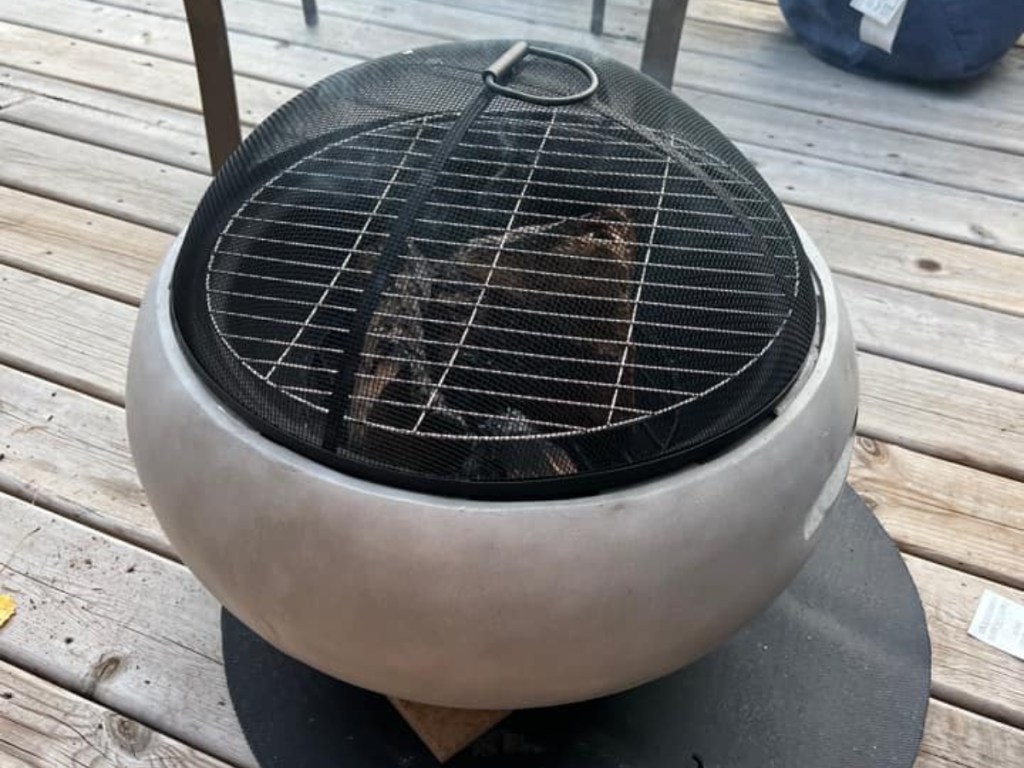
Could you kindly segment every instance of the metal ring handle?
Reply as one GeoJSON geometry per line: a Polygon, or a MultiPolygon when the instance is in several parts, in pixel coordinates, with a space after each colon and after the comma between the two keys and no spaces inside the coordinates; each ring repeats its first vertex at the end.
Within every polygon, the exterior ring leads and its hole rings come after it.
{"type": "Polygon", "coordinates": [[[597,73],[585,62],[571,55],[550,49],[534,47],[525,42],[518,42],[482,73],[484,81],[488,89],[505,96],[540,105],[559,105],[575,103],[589,97],[597,90],[599,83],[597,73]],[[586,88],[576,93],[563,96],[548,96],[528,93],[503,85],[500,81],[509,74],[513,66],[523,59],[528,54],[563,62],[584,73],[590,81],[586,88]]]}

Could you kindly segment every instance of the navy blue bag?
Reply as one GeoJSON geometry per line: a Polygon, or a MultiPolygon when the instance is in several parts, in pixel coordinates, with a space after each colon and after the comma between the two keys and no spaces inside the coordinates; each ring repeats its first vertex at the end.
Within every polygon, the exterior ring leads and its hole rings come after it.
{"type": "Polygon", "coordinates": [[[1024,0],[908,0],[891,54],[860,41],[861,14],[849,6],[850,0],[779,0],[785,18],[805,47],[816,56],[838,67],[862,73],[894,78],[927,81],[949,81],[971,78],[987,70],[1007,52],[1024,31],[1024,0]]]}

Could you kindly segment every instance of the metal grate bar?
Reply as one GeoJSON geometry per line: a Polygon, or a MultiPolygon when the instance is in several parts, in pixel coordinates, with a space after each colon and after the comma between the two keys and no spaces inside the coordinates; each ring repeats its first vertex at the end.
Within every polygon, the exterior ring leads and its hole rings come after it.
{"type": "MultiPolygon", "coordinates": [[[[313,302],[303,300],[286,298],[277,296],[271,297],[239,291],[227,291],[219,289],[208,288],[207,293],[214,295],[221,295],[233,298],[248,298],[271,302],[278,302],[300,306],[310,306],[313,302]]],[[[323,304],[327,307],[333,310],[348,312],[355,312],[354,308],[323,304]]],[[[216,312],[217,310],[211,307],[210,312],[216,312]]]]}
{"type": "MultiPolygon", "coordinates": [[[[480,330],[489,330],[512,334],[532,336],[547,339],[553,338],[577,342],[590,342],[607,343],[607,339],[556,333],[549,331],[536,331],[525,329],[495,326],[477,322],[476,328],[480,330]]],[[[634,341],[634,347],[717,355],[732,356],[743,358],[756,357],[754,353],[718,349],[634,341]]],[[[427,322],[463,326],[462,321],[437,319],[428,319],[427,322]]],[[[406,340],[408,337],[399,337],[376,333],[367,334],[379,338],[391,338],[397,340],[406,340]]],[[[453,342],[424,339],[422,343],[429,344],[449,344],[453,342]]],[[[404,318],[409,316],[388,314],[387,317],[404,318]]]]}
{"type": "Polygon", "coordinates": [[[268,281],[292,285],[300,285],[318,288],[322,288],[325,292],[336,291],[346,291],[354,293],[362,293],[362,289],[345,286],[341,286],[334,284],[329,284],[325,287],[322,283],[306,280],[302,280],[290,278],[283,278],[272,276],[247,273],[230,270],[220,270],[210,269],[208,273],[213,274],[268,281]]]}
{"type": "MultiPolygon", "coordinates": [[[[352,177],[341,174],[310,171],[288,170],[287,175],[357,181],[364,183],[385,183],[384,179],[372,179],[364,177],[352,177]]],[[[667,192],[666,197],[693,199],[720,200],[719,195],[708,194],[677,192],[667,192]]],[[[479,181],[481,175],[448,170],[440,173],[438,178],[451,177],[479,181]]],[[[580,186],[561,182],[533,180],[532,184],[539,186],[578,190],[580,186]]],[[[469,189],[454,189],[436,186],[436,190],[456,192],[460,194],[478,194],[495,195],[500,193],[488,191],[480,191],[469,189]]],[[[355,161],[347,161],[349,164],[377,168],[388,168],[378,163],[355,161]]],[[[765,204],[763,198],[747,198],[735,196],[732,199],[738,202],[758,203],[765,204]]],[[[627,192],[632,195],[655,195],[655,192],[634,189],[627,192]]],[[[515,183],[517,179],[506,179],[493,177],[489,180],[493,183],[515,183]]],[[[394,185],[414,187],[416,183],[395,181],[394,185]]],[[[553,170],[578,172],[577,169],[570,169],[562,167],[553,170]]],[[[684,177],[680,181],[700,181],[698,178],[684,177]]],[[[622,175],[615,172],[606,172],[604,176],[615,176],[622,175]]],[[[733,182],[715,181],[721,184],[733,182]]],[[[505,195],[515,197],[512,192],[505,195]]],[[[645,174],[636,174],[648,178],[645,174]]],[[[269,183],[267,187],[274,188],[269,183]]]]}
{"type": "MultiPolygon", "coordinates": [[[[772,337],[772,333],[691,325],[687,324],[678,324],[638,320],[633,324],[642,326],[672,330],[685,330],[755,337],[772,337]]],[[[615,318],[581,315],[570,313],[561,313],[559,317],[583,320],[590,322],[613,323],[628,323],[628,321],[615,318]]],[[[526,309],[518,309],[517,312],[524,314],[538,314],[550,318],[550,313],[526,309]]],[[[378,313],[379,317],[396,318],[409,318],[410,316],[391,313],[378,313]]],[[[443,322],[438,320],[424,318],[424,322],[443,322]]],[[[460,321],[457,325],[463,325],[460,321]]]]}
{"type": "MultiPolygon", "coordinates": [[[[333,231],[352,231],[352,229],[308,222],[299,222],[255,216],[247,216],[237,215],[238,220],[254,221],[333,231]]],[[[432,223],[461,228],[480,229],[501,232],[502,228],[492,225],[424,218],[419,218],[420,223],[432,223]]],[[[592,217],[546,214],[539,212],[530,212],[531,218],[536,216],[563,221],[577,221],[598,224],[618,224],[618,222],[592,217]]],[[[257,203],[275,206],[327,211],[337,215],[337,208],[308,206],[257,200],[257,203]]],[[[505,210],[479,206],[453,205],[438,203],[429,203],[429,205],[466,209],[476,212],[482,211],[505,212],[505,210]]],[[[687,212],[675,210],[676,214],[687,213],[691,215],[703,217],[735,219],[732,214],[717,212],[687,212]]],[[[782,222],[777,216],[747,216],[751,221],[782,222]]],[[[398,214],[368,213],[363,215],[386,219],[398,219],[398,214]]],[[[661,228],[667,231],[689,231],[674,225],[665,225],[661,228]]],[[[644,229],[651,228],[650,224],[635,222],[634,228],[644,229]]],[[[666,212],[667,208],[659,206],[647,208],[657,213],[666,212]]],[[[364,195],[369,198],[377,198],[372,195],[364,195]]]]}
{"type": "MultiPolygon", "coordinates": [[[[437,411],[449,415],[493,419],[503,421],[519,421],[519,417],[511,417],[497,414],[454,408],[447,405],[437,411]]],[[[381,403],[395,407],[401,407],[418,411],[422,409],[423,405],[398,401],[380,397],[357,396],[353,395],[351,399],[381,403]]],[[[528,420],[532,426],[550,426],[565,430],[579,430],[583,425],[556,422],[532,418],[528,420]]],[[[368,424],[379,426],[374,422],[367,421],[368,424]]],[[[592,408],[593,404],[589,404],[585,407],[592,408]]],[[[418,430],[410,430],[411,433],[418,430]]]]}
{"type": "MultiPolygon", "coordinates": [[[[273,184],[264,185],[263,190],[282,190],[314,195],[340,195],[377,200],[379,195],[348,190],[344,191],[328,190],[273,184]]],[[[425,206],[448,208],[456,208],[472,211],[507,213],[507,209],[488,206],[426,201],[425,206]]],[[[328,206],[302,205],[255,198],[254,203],[304,210],[338,213],[338,208],[328,206]]],[[[443,187],[434,187],[438,191],[462,194],[467,193],[498,197],[516,198],[515,194],[493,191],[483,191],[461,190],[443,187]]],[[[580,199],[545,196],[545,202],[580,205],[580,199]]],[[[627,207],[636,211],[658,211],[658,207],[631,203],[627,207]]],[[[588,201],[596,207],[614,207],[623,201],[588,201]]],[[[569,219],[574,218],[532,211],[530,217],[538,216],[560,219],[569,219]]],[[[779,217],[761,217],[748,216],[750,220],[782,222],[779,217]]],[[[359,177],[334,176],[339,180],[362,181],[359,177]]],[[[720,215],[712,212],[711,217],[730,217],[726,214],[720,215]]],[[[694,215],[706,216],[705,212],[693,211],[694,215]]],[[[641,192],[640,194],[653,195],[653,192],[641,192]]],[[[776,236],[776,239],[788,239],[783,236],[776,236]]],[[[391,217],[393,215],[377,214],[381,216],[391,217]]],[[[664,213],[671,209],[661,208],[664,213]]],[[[671,210],[675,213],[682,213],[678,210],[671,210]]],[[[641,227],[650,226],[641,224],[641,227]]]]}
{"type": "MultiPolygon", "coordinates": [[[[651,231],[646,249],[639,282],[634,296],[630,322],[627,331],[627,337],[619,363],[616,380],[616,387],[613,394],[606,422],[606,426],[611,424],[615,413],[614,408],[622,390],[622,382],[631,348],[640,301],[644,287],[644,283],[652,252],[654,234],[657,230],[659,212],[652,223],[651,231]]],[[[661,190],[664,194],[667,183],[670,166],[670,161],[666,158],[661,190]]],[[[659,198],[658,207],[662,205],[663,198],[659,198]]],[[[634,368],[638,367],[634,364],[634,368]]]]}
{"type": "MultiPolygon", "coordinates": [[[[281,239],[233,233],[229,236],[247,240],[320,250],[346,253],[354,249],[348,248],[311,243],[305,243],[281,239]]],[[[465,241],[451,240],[436,238],[411,237],[410,240],[414,242],[457,246],[461,247],[466,245],[465,241]]],[[[532,249],[506,247],[506,251],[526,254],[552,256],[551,252],[532,249]]],[[[657,247],[664,250],[683,250],[682,247],[664,244],[657,247]]],[[[774,259],[793,260],[796,256],[773,255],[774,259]]],[[[706,234],[732,234],[706,230],[692,230],[706,234]]],[[[686,252],[694,252],[692,248],[686,247],[686,252]]],[[[376,254],[376,251],[362,251],[366,253],[376,254]]],[[[769,239],[773,236],[762,236],[762,239],[769,239]]],[[[709,252],[699,248],[696,252],[709,252]]],[[[724,270],[729,273],[735,273],[735,270],[724,270]]],[[[673,265],[658,265],[668,268],[673,265]]],[[[763,258],[766,254],[756,254],[763,258]]],[[[575,256],[574,258],[591,258],[575,256]]]]}
{"type": "MultiPolygon", "coordinates": [[[[448,384],[445,391],[494,396],[537,403],[537,396],[533,393],[520,393],[512,391],[502,391],[448,384]]],[[[543,402],[547,404],[564,405],[578,407],[594,408],[594,403],[554,397],[545,397],[543,402]]],[[[281,385],[281,390],[303,392],[309,394],[326,396],[330,394],[330,390],[317,388],[289,385],[281,385]]],[[[648,415],[652,412],[649,410],[618,405],[614,407],[618,411],[640,415],[648,415]]],[[[417,385],[421,382],[396,376],[388,378],[389,382],[417,385]]],[[[371,374],[358,374],[357,378],[371,379],[375,377],[371,374]]],[[[678,391],[671,394],[679,394],[678,391]]]]}
{"type": "MultiPolygon", "coordinates": [[[[464,342],[425,341],[423,343],[447,346],[453,346],[460,350],[473,350],[496,353],[514,358],[533,358],[561,362],[581,363],[590,366],[620,367],[621,363],[591,358],[582,358],[569,355],[558,355],[497,348],[471,344],[464,342]]],[[[649,364],[633,364],[634,369],[644,371],[660,371],[722,376],[730,375],[731,371],[720,371],[690,368],[679,366],[668,366],[649,364]]],[[[366,354],[364,357],[406,363],[421,363],[431,365],[440,364],[433,362],[380,354],[366,354]]],[[[407,339],[409,337],[383,336],[375,333],[376,337],[397,340],[407,339]]]]}
{"type": "MultiPolygon", "coordinates": [[[[788,317],[787,313],[763,312],[722,307],[713,307],[674,303],[658,302],[647,302],[647,306],[664,306],[679,310],[688,310],[719,313],[736,316],[753,317],[788,317]]],[[[475,307],[477,303],[457,300],[432,297],[424,297],[419,299],[419,303],[430,304],[439,304],[451,306],[475,307]]],[[[480,303],[478,307],[518,313],[527,313],[539,315],[546,317],[552,317],[552,313],[541,310],[530,310],[523,308],[512,309],[498,305],[480,303]]],[[[390,298],[402,298],[401,294],[385,291],[380,295],[390,298]]],[[[596,316],[574,315],[582,319],[591,320],[603,319],[596,316]]],[[[502,286],[491,286],[485,281],[485,287],[495,290],[502,286]]],[[[595,300],[602,297],[584,297],[588,300],[595,300]]],[[[566,317],[571,315],[560,313],[557,317],[566,317]]],[[[531,293],[525,289],[520,289],[521,293],[531,293]]]]}
{"type": "MultiPolygon", "coordinates": [[[[589,387],[600,387],[614,390],[616,385],[611,382],[605,382],[584,380],[567,377],[561,377],[545,374],[529,373],[492,369],[477,366],[465,365],[457,365],[456,370],[481,372],[486,374],[533,380],[540,380],[573,385],[585,385],[589,387]]],[[[632,391],[674,395],[692,395],[696,393],[684,390],[633,384],[628,388],[632,391]]],[[[545,398],[537,395],[534,399],[535,402],[545,402],[545,398]]],[[[427,362],[427,365],[447,366],[447,363],[435,363],[427,362]]],[[[373,355],[371,357],[382,359],[392,359],[385,356],[373,355]]],[[[590,402],[586,404],[590,407],[597,407],[597,403],[590,402]]],[[[371,375],[365,374],[365,378],[375,378],[371,375]]]]}
{"type": "MultiPolygon", "coordinates": [[[[488,273],[482,287],[481,287],[469,318],[461,334],[460,345],[464,343],[476,318],[494,273],[494,269],[501,257],[509,233],[506,232],[499,243],[492,261],[492,268],[488,273]]],[[[447,365],[429,397],[413,428],[413,433],[420,427],[424,419],[434,404],[461,350],[461,346],[457,346],[453,351],[447,365]]],[[[507,229],[511,230],[532,181],[535,169],[531,169],[521,187],[519,196],[510,215],[507,229]]],[[[552,111],[548,125],[535,157],[539,158],[550,135],[551,130],[554,125],[557,112],[552,111]]]]}
{"type": "MultiPolygon", "coordinates": [[[[648,283],[649,287],[661,287],[672,290],[678,290],[719,293],[731,295],[748,295],[761,297],[784,298],[786,294],[769,291],[742,290],[709,286],[695,286],[682,284],[648,283]]],[[[597,301],[620,302],[619,298],[514,286],[494,285],[489,289],[532,295],[558,296],[588,301],[597,301]]],[[[562,273],[506,267],[495,267],[495,271],[506,271],[527,274],[566,278],[566,273],[562,273]]],[[[574,280],[609,283],[619,285],[634,285],[639,283],[633,280],[616,280],[612,278],[589,277],[584,278],[573,275],[574,280]]],[[[471,269],[480,269],[478,265],[408,256],[402,259],[425,262],[461,266],[471,269]]],[[[477,287],[477,282],[444,278],[444,285],[477,287]]],[[[673,302],[647,302],[651,306],[659,306],[682,307],[686,306],[673,302]]]]}
{"type": "MultiPolygon", "coordinates": [[[[342,263],[310,312],[306,319],[306,323],[310,322],[323,305],[331,290],[337,283],[353,255],[351,248],[342,263]]],[[[391,178],[372,212],[377,212],[389,195],[392,185],[397,181],[397,177],[405,167],[405,156],[394,169],[391,178]]],[[[352,248],[358,248],[364,238],[369,231],[370,219],[367,218],[352,248]]],[[[426,120],[420,122],[409,149],[415,146],[418,138],[422,133],[426,120]]],[[[279,361],[283,361],[286,356],[290,353],[292,348],[290,347],[282,351],[279,361]]],[[[293,338],[293,342],[297,341],[306,329],[300,328],[293,338]]],[[[276,369],[272,368],[265,378],[268,382],[276,369]]]]}
{"type": "MultiPolygon", "coordinates": [[[[329,264],[316,264],[301,260],[267,256],[258,254],[240,252],[225,248],[220,248],[216,254],[221,255],[226,255],[263,262],[263,261],[311,269],[336,270],[337,266],[329,264]]],[[[346,270],[353,274],[372,274],[371,270],[367,270],[350,267],[346,270]]],[[[374,251],[357,250],[352,249],[355,254],[374,254],[374,251]]]]}
{"type": "MultiPolygon", "coordinates": [[[[571,172],[575,174],[651,179],[650,173],[613,170],[597,170],[561,165],[548,165],[538,164],[536,170],[545,171],[571,172]]],[[[476,158],[453,156],[448,159],[452,162],[476,163],[494,166],[517,168],[530,168],[532,164],[500,159],[476,158]]],[[[308,159],[302,164],[317,163],[325,163],[339,165],[351,165],[378,168],[388,168],[381,162],[361,161],[348,158],[340,159],[317,157],[308,159]]],[[[723,185],[739,185],[757,191],[753,183],[745,179],[715,179],[716,183],[723,185]]],[[[429,153],[414,153],[378,148],[361,148],[374,153],[401,153],[403,157],[416,156],[430,157],[429,153]]],[[[705,183],[701,177],[688,175],[675,175],[670,178],[676,181],[705,183]]],[[[335,176],[324,172],[290,170],[289,173],[301,175],[312,175],[335,176]]],[[[466,174],[454,171],[443,171],[441,176],[470,176],[480,178],[475,174],[466,174]]],[[[492,181],[514,183],[516,179],[492,179],[492,181]]],[[[750,201],[763,202],[765,197],[761,196],[750,201]]],[[[659,159],[652,158],[646,162],[663,162],[659,159]]],[[[363,179],[367,181],[378,181],[376,179],[363,179]]],[[[573,155],[582,159],[582,155],[573,155]]],[[[632,163],[639,159],[630,159],[632,163]]],[[[669,193],[677,195],[681,193],[669,193]]]]}
{"type": "MultiPolygon", "coordinates": [[[[211,314],[242,318],[265,322],[293,325],[304,325],[303,321],[276,317],[259,314],[217,309],[211,309],[211,314]]],[[[307,327],[342,333],[348,333],[348,329],[337,328],[336,326],[332,326],[308,323],[307,327]]],[[[225,336],[229,335],[222,331],[220,335],[225,336]]],[[[346,309],[343,311],[350,311],[346,309]]]]}

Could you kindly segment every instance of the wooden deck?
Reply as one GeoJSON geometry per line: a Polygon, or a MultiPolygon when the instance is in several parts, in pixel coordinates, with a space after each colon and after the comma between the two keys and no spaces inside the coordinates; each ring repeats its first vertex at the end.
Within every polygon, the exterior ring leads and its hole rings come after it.
{"type": "MultiPolygon", "coordinates": [[[[0,0],[0,501],[0,591],[15,596],[19,612],[0,632],[0,765],[253,766],[227,697],[220,656],[217,605],[176,560],[138,484],[126,443],[122,405],[128,343],[144,282],[209,182],[196,83],[181,0],[0,0]]],[[[993,75],[970,87],[939,91],[876,82],[837,72],[809,58],[788,34],[774,5],[760,0],[692,0],[677,76],[678,91],[740,144],[817,241],[834,268],[853,317],[860,350],[862,401],[853,483],[897,540],[926,605],[934,652],[933,696],[918,768],[1024,767],[1024,662],[969,637],[966,630],[981,593],[990,589],[1024,603],[1024,165],[1024,49],[1018,47],[993,75]]],[[[503,36],[590,43],[635,65],[645,18],[645,0],[611,0],[605,37],[595,43],[587,36],[589,0],[321,0],[321,26],[308,32],[296,0],[226,0],[242,110],[249,125],[325,74],[384,53],[450,39],[503,36]]]]}

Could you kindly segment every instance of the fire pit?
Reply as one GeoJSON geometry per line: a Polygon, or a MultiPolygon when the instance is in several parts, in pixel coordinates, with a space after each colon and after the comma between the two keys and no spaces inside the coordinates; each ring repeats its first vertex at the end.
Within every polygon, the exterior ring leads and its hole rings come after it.
{"type": "Polygon", "coordinates": [[[445,46],[393,56],[339,73],[306,91],[263,123],[223,167],[150,286],[135,335],[128,388],[129,432],[140,475],[162,524],[186,563],[229,610],[274,646],[323,672],[362,687],[421,702],[472,709],[529,707],[589,699],[636,686],[689,664],[747,623],[789,584],[814,549],[823,522],[839,499],[850,459],[857,395],[854,349],[848,321],[823,259],[748,161],[704,119],[660,86],[613,60],[559,47],[491,42],[445,46]]]}

